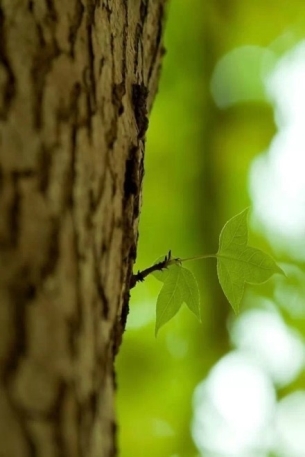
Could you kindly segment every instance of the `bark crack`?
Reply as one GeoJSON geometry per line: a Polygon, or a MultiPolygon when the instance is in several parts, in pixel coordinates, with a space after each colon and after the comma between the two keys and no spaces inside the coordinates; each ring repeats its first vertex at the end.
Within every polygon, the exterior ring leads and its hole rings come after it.
{"type": "Polygon", "coordinates": [[[33,116],[34,128],[38,130],[42,128],[44,122],[43,115],[43,100],[47,76],[52,68],[53,61],[60,55],[60,50],[54,38],[52,43],[47,44],[44,39],[42,31],[42,27],[38,24],[36,24],[37,32],[40,39],[40,47],[34,57],[31,71],[32,81],[33,116]]]}
{"type": "Polygon", "coordinates": [[[16,94],[16,82],[14,74],[8,56],[7,52],[5,26],[6,26],[5,21],[3,10],[0,4],[0,70],[3,69],[6,75],[3,89],[0,87],[1,91],[0,106],[0,119],[5,120],[8,118],[11,105],[16,94]]]}
{"type": "Polygon", "coordinates": [[[75,49],[76,41],[78,37],[78,33],[81,26],[84,14],[84,8],[83,4],[81,0],[76,0],[75,2],[75,6],[72,19],[71,20],[71,24],[69,28],[69,35],[68,39],[70,44],[70,54],[73,59],[74,59],[75,55],[75,49]]]}

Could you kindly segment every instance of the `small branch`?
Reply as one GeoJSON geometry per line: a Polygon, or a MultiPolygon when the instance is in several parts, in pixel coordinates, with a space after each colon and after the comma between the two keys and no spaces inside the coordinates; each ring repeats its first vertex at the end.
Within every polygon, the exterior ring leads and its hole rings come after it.
{"type": "Polygon", "coordinates": [[[161,271],[167,268],[171,265],[177,264],[181,265],[181,263],[188,261],[201,259],[208,258],[215,258],[218,256],[215,254],[203,255],[191,257],[183,259],[177,258],[171,258],[171,251],[170,251],[165,257],[163,261],[159,262],[144,270],[140,271],[136,274],[133,274],[130,281],[130,289],[134,288],[137,282],[143,282],[146,277],[150,274],[156,271],[161,271]]]}
{"type": "Polygon", "coordinates": [[[163,261],[159,262],[144,270],[140,271],[136,274],[132,275],[130,283],[130,288],[131,290],[135,286],[137,282],[143,282],[146,277],[150,274],[156,271],[161,271],[167,268],[171,265],[180,263],[180,259],[178,258],[171,258],[171,251],[169,251],[169,253],[165,257],[163,261]]]}

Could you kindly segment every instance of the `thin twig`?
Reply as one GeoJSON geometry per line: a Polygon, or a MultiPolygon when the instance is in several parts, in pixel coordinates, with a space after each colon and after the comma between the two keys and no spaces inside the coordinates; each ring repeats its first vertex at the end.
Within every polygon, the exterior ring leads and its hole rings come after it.
{"type": "Polygon", "coordinates": [[[171,265],[180,263],[180,259],[178,258],[172,258],[171,255],[171,251],[168,253],[163,260],[155,264],[148,268],[138,272],[137,274],[133,274],[131,278],[130,284],[130,288],[131,290],[135,286],[137,282],[141,282],[150,274],[156,271],[161,271],[167,268],[171,265]]]}
{"type": "Polygon", "coordinates": [[[130,289],[134,288],[137,282],[143,282],[146,277],[150,274],[156,271],[161,271],[167,268],[171,265],[177,264],[181,265],[182,262],[207,258],[217,257],[217,255],[213,254],[196,256],[183,259],[177,258],[172,258],[170,250],[169,253],[165,256],[164,260],[157,263],[148,268],[138,272],[137,274],[133,274],[131,278],[130,285],[130,289]]]}

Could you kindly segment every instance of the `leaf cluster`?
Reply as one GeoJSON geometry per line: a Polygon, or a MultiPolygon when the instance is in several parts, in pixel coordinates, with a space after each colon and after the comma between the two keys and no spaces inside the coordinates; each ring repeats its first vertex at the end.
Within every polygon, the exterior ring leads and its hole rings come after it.
{"type": "Polygon", "coordinates": [[[200,321],[200,298],[198,284],[192,272],[188,269],[182,266],[183,262],[202,258],[213,257],[217,260],[217,271],[219,282],[225,294],[235,313],[239,312],[246,284],[259,284],[265,282],[275,273],[284,274],[283,270],[279,267],[270,255],[256,248],[248,246],[248,229],[247,220],[249,209],[245,209],[226,223],[221,232],[219,242],[219,248],[217,254],[199,256],[187,259],[171,258],[171,250],[164,259],[160,259],[152,266],[132,277],[132,287],[138,281],[142,281],[150,272],[164,284],[157,299],[156,312],[156,322],[155,331],[156,335],[161,327],[177,314],[184,302],[200,321]]]}

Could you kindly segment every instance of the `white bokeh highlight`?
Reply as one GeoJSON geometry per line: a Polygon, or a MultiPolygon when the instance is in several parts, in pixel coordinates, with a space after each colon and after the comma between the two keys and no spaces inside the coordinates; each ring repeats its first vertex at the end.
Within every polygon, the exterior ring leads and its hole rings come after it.
{"type": "Polygon", "coordinates": [[[274,106],[278,132],[271,143],[269,150],[256,158],[253,163],[250,174],[250,193],[252,198],[254,218],[260,223],[267,234],[270,243],[275,247],[285,248],[288,253],[296,258],[305,258],[305,243],[299,243],[305,237],[305,140],[304,129],[305,107],[305,42],[301,42],[298,46],[281,58],[265,81],[267,94],[274,106]]]}
{"type": "Polygon", "coordinates": [[[211,371],[207,379],[196,388],[194,397],[195,413],[192,431],[195,443],[204,456],[210,457],[216,455],[240,457],[249,456],[263,456],[270,445],[270,428],[275,406],[275,391],[271,382],[260,367],[241,353],[235,351],[222,358],[211,371]]]}
{"type": "Polygon", "coordinates": [[[277,408],[276,423],[276,433],[274,447],[275,450],[280,457],[303,457],[305,453],[305,391],[297,391],[282,399],[279,403],[277,408]]]}
{"type": "Polygon", "coordinates": [[[249,357],[258,363],[270,377],[275,384],[281,387],[290,383],[298,376],[304,367],[305,355],[304,345],[299,334],[293,330],[289,329],[278,313],[262,309],[253,309],[243,313],[235,322],[231,331],[231,338],[233,343],[249,357]]]}

